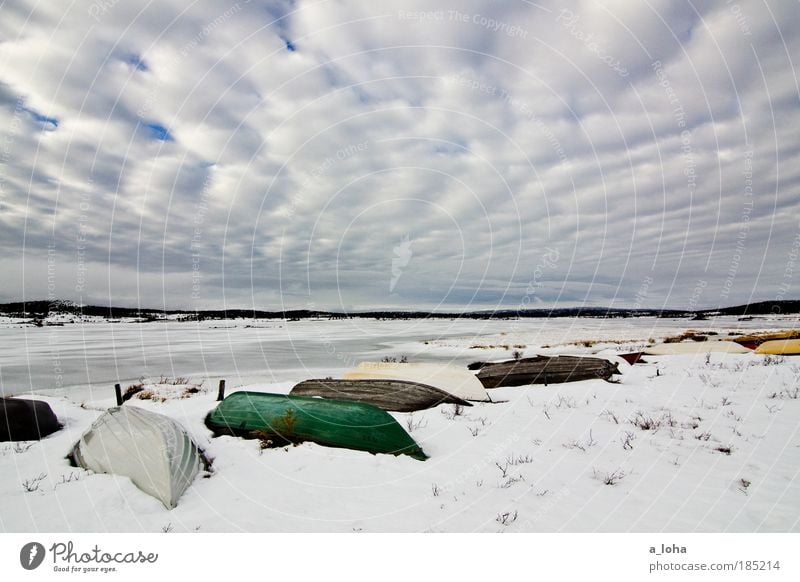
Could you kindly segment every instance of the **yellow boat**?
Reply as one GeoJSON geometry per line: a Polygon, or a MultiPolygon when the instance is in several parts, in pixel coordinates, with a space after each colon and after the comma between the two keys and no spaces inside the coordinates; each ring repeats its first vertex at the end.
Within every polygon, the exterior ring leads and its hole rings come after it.
{"type": "Polygon", "coordinates": [[[784,355],[800,355],[800,339],[787,339],[785,340],[777,340],[767,341],[758,346],[755,352],[759,354],[784,355]]]}

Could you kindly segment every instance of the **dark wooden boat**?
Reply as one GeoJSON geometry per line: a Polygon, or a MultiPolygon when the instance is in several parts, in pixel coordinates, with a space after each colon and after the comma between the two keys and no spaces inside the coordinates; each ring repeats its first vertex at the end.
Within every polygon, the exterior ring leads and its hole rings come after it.
{"type": "Polygon", "coordinates": [[[14,441],[39,440],[60,429],[61,425],[49,404],[43,401],[19,398],[0,398],[0,441],[14,441]]]}
{"type": "Polygon", "coordinates": [[[614,374],[619,374],[618,364],[599,358],[572,356],[538,356],[533,358],[527,358],[496,363],[484,363],[479,369],[478,378],[486,388],[492,388],[533,384],[542,384],[561,383],[592,379],[602,379],[607,380],[614,374]]]}
{"type": "Polygon", "coordinates": [[[465,406],[473,406],[469,402],[437,388],[417,382],[387,379],[310,379],[295,385],[291,391],[291,395],[310,396],[317,396],[328,399],[356,401],[369,404],[388,411],[409,412],[431,408],[440,404],[449,403],[465,406]]]}

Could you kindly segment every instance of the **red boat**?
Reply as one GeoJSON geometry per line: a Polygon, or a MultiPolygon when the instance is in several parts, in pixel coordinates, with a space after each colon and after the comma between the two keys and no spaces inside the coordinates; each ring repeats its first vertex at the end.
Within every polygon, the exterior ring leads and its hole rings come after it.
{"type": "MultiPolygon", "coordinates": [[[[643,354],[642,352],[633,352],[635,353],[617,354],[617,355],[622,358],[631,365],[635,364],[640,361],[643,354]]],[[[643,360],[642,363],[646,363],[643,360]]]]}

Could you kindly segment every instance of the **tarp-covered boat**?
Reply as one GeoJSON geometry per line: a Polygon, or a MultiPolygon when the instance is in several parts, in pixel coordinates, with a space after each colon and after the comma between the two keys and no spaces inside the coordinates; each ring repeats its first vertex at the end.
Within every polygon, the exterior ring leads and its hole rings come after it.
{"type": "Polygon", "coordinates": [[[362,362],[356,368],[344,373],[344,379],[393,379],[417,382],[431,386],[465,400],[484,402],[492,401],[484,388],[474,375],[452,364],[424,363],[362,362]]]}
{"type": "Polygon", "coordinates": [[[366,451],[371,453],[406,454],[418,460],[424,460],[428,457],[405,430],[386,412],[372,405],[357,402],[255,392],[243,391],[231,394],[206,416],[206,425],[217,434],[231,434],[248,437],[257,436],[263,440],[273,440],[275,444],[310,441],[321,445],[366,451]]]}
{"type": "Polygon", "coordinates": [[[51,407],[45,401],[19,398],[0,398],[0,441],[13,441],[38,440],[61,429],[61,425],[51,407]]]}
{"type": "Polygon", "coordinates": [[[174,508],[178,500],[191,483],[205,462],[201,452],[179,423],[169,417],[129,405],[111,408],[98,418],[73,448],[71,455],[76,465],[95,472],[126,476],[140,489],[158,499],[169,509],[174,508]]]}
{"type": "Polygon", "coordinates": [[[484,387],[489,388],[535,384],[545,384],[571,382],[592,379],[599,379],[608,380],[612,375],[620,373],[617,364],[606,359],[576,356],[563,356],[539,356],[495,363],[481,363],[477,377],[484,387]]]}
{"type": "Polygon", "coordinates": [[[759,345],[755,352],[759,354],[788,355],[800,355],[800,339],[785,339],[783,340],[773,340],[767,341],[759,345]]]}
{"type": "Polygon", "coordinates": [[[689,341],[685,342],[665,343],[655,345],[644,349],[643,353],[649,355],[675,355],[694,354],[717,353],[751,353],[751,350],[733,341],[689,341]]]}
{"type": "Polygon", "coordinates": [[[472,406],[469,402],[432,386],[410,381],[386,379],[310,379],[295,385],[291,391],[292,395],[307,396],[316,396],[331,399],[356,401],[369,404],[388,411],[409,412],[431,408],[444,403],[472,406]]]}

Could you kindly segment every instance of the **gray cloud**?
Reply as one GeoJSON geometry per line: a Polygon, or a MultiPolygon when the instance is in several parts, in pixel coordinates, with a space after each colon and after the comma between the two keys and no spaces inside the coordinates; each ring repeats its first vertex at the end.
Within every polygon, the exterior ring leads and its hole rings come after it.
{"type": "Polygon", "coordinates": [[[379,306],[455,309],[572,303],[688,307],[797,296],[792,260],[800,233],[800,132],[798,126],[798,35],[792,22],[795,2],[695,2],[603,3],[453,2],[324,3],[242,1],[233,4],[163,2],[143,9],[119,3],[78,2],[69,8],[21,2],[5,3],[0,21],[0,201],[5,277],[0,300],[47,297],[54,276],[57,297],[103,303],[203,307],[221,306],[365,308],[379,306]]]}

